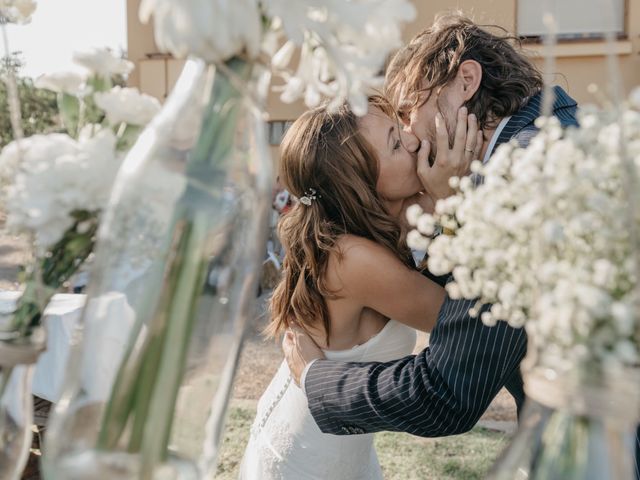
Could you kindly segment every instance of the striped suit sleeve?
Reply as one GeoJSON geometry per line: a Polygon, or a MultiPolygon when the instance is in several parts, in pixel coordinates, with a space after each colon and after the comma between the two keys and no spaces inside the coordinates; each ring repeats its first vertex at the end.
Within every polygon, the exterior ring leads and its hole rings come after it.
{"type": "Polygon", "coordinates": [[[519,364],[526,352],[526,335],[523,329],[515,329],[502,322],[494,327],[486,327],[476,318],[471,318],[467,312],[474,302],[463,300],[447,300],[441,310],[437,325],[432,333],[429,346],[417,355],[386,363],[345,363],[326,360],[317,360],[308,371],[305,384],[310,411],[322,432],[336,434],[366,433],[385,430],[406,432],[427,437],[449,435],[466,432],[473,427],[498,392],[519,368],[519,364]]]}

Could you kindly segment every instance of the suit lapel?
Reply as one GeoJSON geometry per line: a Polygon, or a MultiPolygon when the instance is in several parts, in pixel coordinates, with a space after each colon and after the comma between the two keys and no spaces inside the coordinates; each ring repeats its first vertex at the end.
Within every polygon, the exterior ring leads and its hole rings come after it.
{"type": "MultiPolygon", "coordinates": [[[[500,133],[493,150],[494,152],[498,145],[508,141],[520,132],[524,128],[533,124],[536,118],[540,116],[542,101],[542,93],[537,93],[515,114],[511,118],[500,133]]],[[[553,90],[554,94],[554,98],[553,111],[567,107],[574,107],[578,104],[559,86],[554,86],[553,90]]]]}

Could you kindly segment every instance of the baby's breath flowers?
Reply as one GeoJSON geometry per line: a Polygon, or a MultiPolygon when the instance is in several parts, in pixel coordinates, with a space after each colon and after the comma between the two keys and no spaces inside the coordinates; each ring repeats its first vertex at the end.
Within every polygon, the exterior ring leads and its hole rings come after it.
{"type": "MultiPolygon", "coordinates": [[[[476,187],[471,178],[451,179],[458,193],[438,203],[434,215],[412,213],[408,219],[421,235],[412,234],[408,238],[415,246],[429,243],[429,270],[438,275],[453,273],[453,279],[445,287],[452,298],[477,299],[477,305],[470,313],[478,315],[482,304],[493,305],[479,317],[487,326],[503,320],[515,327],[524,326],[549,365],[572,364],[581,360],[592,360],[611,366],[637,366],[640,361],[640,319],[635,309],[637,280],[633,259],[639,252],[629,233],[628,215],[629,201],[624,185],[628,160],[640,167],[640,108],[637,89],[619,117],[613,112],[584,108],[579,117],[581,127],[563,130],[556,119],[539,119],[536,124],[541,130],[524,149],[512,144],[501,145],[486,165],[472,164],[473,173],[481,176],[482,182],[476,187]],[[450,233],[430,238],[435,225],[440,225],[450,233]]],[[[636,208],[635,224],[640,229],[640,217],[636,208]]]]}

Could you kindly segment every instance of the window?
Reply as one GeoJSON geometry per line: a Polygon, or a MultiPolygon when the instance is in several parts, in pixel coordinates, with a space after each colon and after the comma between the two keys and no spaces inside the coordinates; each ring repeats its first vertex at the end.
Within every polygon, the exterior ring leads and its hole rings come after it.
{"type": "Polygon", "coordinates": [[[268,121],[268,140],[271,145],[276,146],[280,145],[282,139],[286,131],[293,122],[294,121],[268,121]]]}
{"type": "Polygon", "coordinates": [[[543,16],[549,7],[557,25],[557,36],[559,40],[588,39],[602,39],[607,32],[612,32],[619,37],[625,34],[625,0],[517,0],[517,33],[522,37],[535,39],[546,35],[548,31],[543,21],[543,16]]]}

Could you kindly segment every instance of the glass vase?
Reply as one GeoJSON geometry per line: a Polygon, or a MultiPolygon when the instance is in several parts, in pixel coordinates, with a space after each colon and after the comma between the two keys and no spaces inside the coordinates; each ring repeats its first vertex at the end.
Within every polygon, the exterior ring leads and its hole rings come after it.
{"type": "Polygon", "coordinates": [[[0,480],[19,479],[28,459],[32,438],[33,415],[32,386],[33,370],[40,354],[44,351],[46,344],[45,333],[42,327],[29,324],[36,314],[39,318],[43,309],[42,303],[36,301],[34,283],[26,285],[24,292],[12,291],[0,292],[0,480]]]}
{"type": "Polygon", "coordinates": [[[525,387],[527,399],[519,427],[510,444],[494,465],[487,478],[497,480],[600,480],[604,479],[631,480],[636,478],[635,465],[636,432],[640,410],[640,375],[633,371],[603,373],[601,368],[597,365],[591,368],[580,366],[570,371],[559,371],[553,368],[536,367],[525,375],[525,387]]]}
{"type": "Polygon", "coordinates": [[[90,479],[213,478],[216,457],[224,416],[246,325],[256,296],[259,268],[265,249],[272,171],[262,110],[270,78],[263,67],[235,58],[220,65],[208,65],[198,60],[189,60],[164,107],[133,146],[120,171],[98,235],[95,258],[87,290],[87,305],[77,332],[78,344],[72,353],[63,394],[50,421],[43,459],[46,479],[90,479]]]}
{"type": "Polygon", "coordinates": [[[32,439],[33,413],[33,402],[31,393],[33,370],[34,365],[43,349],[41,343],[27,342],[17,345],[0,340],[0,480],[19,480],[28,460],[32,439]]]}

